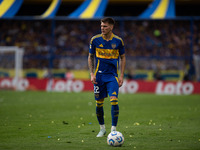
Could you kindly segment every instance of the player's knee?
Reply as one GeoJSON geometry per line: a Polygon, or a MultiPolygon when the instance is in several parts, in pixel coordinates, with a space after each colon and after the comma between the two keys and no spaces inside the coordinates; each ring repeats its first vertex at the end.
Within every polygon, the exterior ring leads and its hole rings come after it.
{"type": "Polygon", "coordinates": [[[104,100],[99,100],[101,101],[96,101],[96,106],[99,107],[103,107],[104,103],[104,100]]]}
{"type": "Polygon", "coordinates": [[[112,105],[118,105],[118,98],[114,96],[110,97],[111,106],[112,105]]]}

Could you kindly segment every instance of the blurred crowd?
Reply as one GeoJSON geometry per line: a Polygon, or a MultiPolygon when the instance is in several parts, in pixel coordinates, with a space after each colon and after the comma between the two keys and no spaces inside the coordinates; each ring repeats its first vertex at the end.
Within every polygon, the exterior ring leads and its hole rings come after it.
{"type": "MultiPolygon", "coordinates": [[[[100,22],[97,20],[60,20],[54,22],[50,20],[0,20],[0,46],[16,46],[23,47],[25,51],[24,55],[23,66],[25,68],[38,68],[42,69],[51,66],[55,68],[82,69],[87,69],[87,59],[90,39],[96,34],[101,33],[100,28],[100,22]]],[[[122,21],[117,21],[116,25],[114,29],[114,33],[122,37],[124,41],[127,58],[127,70],[143,69],[148,70],[167,70],[171,69],[176,70],[186,70],[188,65],[190,56],[194,54],[194,61],[199,59],[200,55],[200,20],[195,21],[191,26],[190,20],[164,20],[166,21],[158,20],[141,20],[137,21],[133,20],[126,21],[122,21]]],[[[195,65],[197,62],[191,62],[195,65]]],[[[196,70],[198,72],[198,66],[196,70]]]]}

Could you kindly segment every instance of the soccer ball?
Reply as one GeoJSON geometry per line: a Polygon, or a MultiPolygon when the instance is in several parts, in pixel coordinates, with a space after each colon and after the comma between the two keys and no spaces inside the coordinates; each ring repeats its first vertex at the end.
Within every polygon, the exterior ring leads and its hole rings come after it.
{"type": "Polygon", "coordinates": [[[122,145],[124,142],[124,137],[121,132],[117,131],[113,131],[108,135],[107,139],[107,143],[108,145],[117,147],[122,145]]]}

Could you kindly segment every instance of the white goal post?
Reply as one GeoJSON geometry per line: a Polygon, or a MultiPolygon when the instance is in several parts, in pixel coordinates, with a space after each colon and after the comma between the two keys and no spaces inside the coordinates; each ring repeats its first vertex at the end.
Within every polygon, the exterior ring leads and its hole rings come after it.
{"type": "Polygon", "coordinates": [[[24,49],[22,48],[20,48],[16,46],[0,46],[0,68],[5,69],[5,70],[8,69],[14,69],[14,78],[18,80],[18,79],[22,77],[23,65],[23,59],[24,49]]]}

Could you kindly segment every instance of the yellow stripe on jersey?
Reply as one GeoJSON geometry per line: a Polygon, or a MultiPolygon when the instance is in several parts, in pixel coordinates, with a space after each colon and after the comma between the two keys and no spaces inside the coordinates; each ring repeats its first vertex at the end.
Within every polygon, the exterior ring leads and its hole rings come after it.
{"type": "Polygon", "coordinates": [[[122,38],[118,37],[120,36],[115,35],[113,36],[121,41],[123,46],[124,46],[124,42],[123,42],[122,38]]]}
{"type": "MultiPolygon", "coordinates": [[[[117,62],[117,76],[119,73],[118,69],[119,71],[118,66],[118,60],[117,62]]],[[[118,78],[117,77],[117,79],[118,79],[118,78]]],[[[118,81],[118,83],[119,83],[119,82],[118,81]]]]}
{"type": "Polygon", "coordinates": [[[100,61],[99,59],[97,65],[94,75],[96,76],[96,74],[99,68],[100,61]]]}
{"type": "Polygon", "coordinates": [[[92,37],[90,43],[91,45],[92,43],[95,38],[101,37],[101,34],[99,34],[97,35],[92,37]]]}
{"type": "Polygon", "coordinates": [[[107,49],[96,48],[96,57],[100,58],[111,59],[118,59],[119,55],[119,50],[107,49]]]}
{"type": "Polygon", "coordinates": [[[115,77],[118,83],[119,85],[119,81],[117,77],[115,77]]]}

